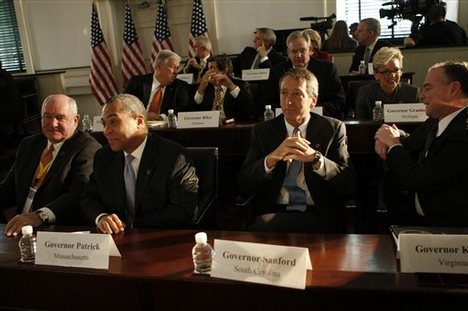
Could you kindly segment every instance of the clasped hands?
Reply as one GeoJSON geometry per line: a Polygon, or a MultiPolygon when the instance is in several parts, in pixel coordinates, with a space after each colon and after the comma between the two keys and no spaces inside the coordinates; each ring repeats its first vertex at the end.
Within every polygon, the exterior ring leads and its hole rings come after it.
{"type": "Polygon", "coordinates": [[[273,152],[268,155],[266,160],[268,168],[272,168],[277,162],[282,161],[287,161],[298,160],[302,162],[310,162],[314,160],[315,156],[316,150],[310,147],[310,143],[307,139],[300,137],[298,132],[297,136],[291,137],[286,138],[273,152]]]}
{"type": "Polygon", "coordinates": [[[395,124],[389,125],[384,123],[377,131],[374,137],[375,141],[375,151],[381,159],[385,160],[386,158],[388,149],[392,146],[400,143],[400,132],[395,124]]]}
{"type": "Polygon", "coordinates": [[[236,86],[226,74],[218,72],[212,69],[209,69],[203,76],[200,82],[200,84],[202,84],[206,85],[209,83],[213,84],[215,87],[219,87],[223,85],[225,86],[231,91],[236,88],[236,86]]]}

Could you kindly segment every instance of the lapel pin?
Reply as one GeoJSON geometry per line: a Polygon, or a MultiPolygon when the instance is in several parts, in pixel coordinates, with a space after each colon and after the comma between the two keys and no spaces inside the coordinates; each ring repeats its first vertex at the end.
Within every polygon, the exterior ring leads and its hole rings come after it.
{"type": "Polygon", "coordinates": [[[147,169],[146,174],[148,177],[151,173],[151,171],[149,170],[148,171],[147,169]]]}

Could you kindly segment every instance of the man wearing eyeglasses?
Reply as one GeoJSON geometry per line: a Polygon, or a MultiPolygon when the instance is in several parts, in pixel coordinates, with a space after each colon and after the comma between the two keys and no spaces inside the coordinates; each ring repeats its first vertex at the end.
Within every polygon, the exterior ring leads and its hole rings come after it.
{"type": "Polygon", "coordinates": [[[359,44],[357,48],[353,57],[352,63],[349,70],[350,73],[357,73],[360,62],[364,60],[367,67],[368,63],[372,63],[374,55],[380,48],[384,47],[388,47],[392,46],[390,43],[379,39],[381,31],[381,27],[380,23],[377,19],[371,18],[367,18],[360,21],[357,30],[357,40],[359,44]]]}
{"type": "Polygon", "coordinates": [[[401,82],[403,60],[403,56],[398,48],[382,47],[374,56],[373,64],[374,68],[374,75],[378,82],[373,81],[366,85],[359,88],[356,101],[356,118],[361,119],[372,119],[372,111],[375,105],[375,101],[380,101],[384,104],[389,103],[414,103],[419,102],[419,88],[409,84],[401,82]]]}

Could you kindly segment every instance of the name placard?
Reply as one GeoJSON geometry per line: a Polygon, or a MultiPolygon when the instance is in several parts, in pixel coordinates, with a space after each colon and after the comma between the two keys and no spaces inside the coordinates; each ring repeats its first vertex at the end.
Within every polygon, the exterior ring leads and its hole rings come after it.
{"type": "Polygon", "coordinates": [[[179,74],[178,73],[177,78],[188,83],[189,84],[193,84],[193,74],[191,73],[187,73],[185,74],[179,74]]]}
{"type": "Polygon", "coordinates": [[[268,80],[269,76],[270,70],[269,68],[266,68],[262,69],[254,69],[242,70],[242,80],[247,81],[251,81],[268,80]]]}
{"type": "Polygon", "coordinates": [[[204,128],[219,127],[219,123],[220,111],[199,111],[195,112],[178,112],[178,123],[177,128],[204,128]]]}
{"type": "Polygon", "coordinates": [[[102,132],[104,130],[103,128],[103,124],[101,118],[101,116],[94,116],[93,119],[93,131],[97,132],[98,131],[102,132]]]}
{"type": "Polygon", "coordinates": [[[306,281],[306,271],[312,269],[308,248],[284,246],[243,242],[222,240],[214,240],[215,255],[213,261],[211,276],[228,279],[255,283],[266,284],[290,288],[305,289],[306,281]]]}
{"type": "Polygon", "coordinates": [[[53,232],[37,231],[37,244],[35,264],[40,265],[48,265],[72,267],[90,268],[99,269],[108,269],[109,263],[109,256],[121,256],[111,235],[105,234],[93,234],[89,233],[79,234],[73,233],[53,232]]]}
{"type": "Polygon", "coordinates": [[[457,235],[451,234],[445,235],[429,234],[406,234],[402,233],[399,235],[400,251],[400,260],[401,272],[416,272],[439,273],[447,273],[468,274],[468,235],[457,235]]]}
{"type": "MultiPolygon", "coordinates": [[[[314,106],[314,107],[310,109],[310,111],[320,115],[323,115],[323,107],[321,106],[314,106]]],[[[275,116],[282,114],[282,109],[280,108],[276,108],[275,111],[275,116]]]]}
{"type": "Polygon", "coordinates": [[[384,114],[384,122],[424,122],[427,118],[425,106],[423,103],[405,103],[401,104],[383,104],[384,114]]]}

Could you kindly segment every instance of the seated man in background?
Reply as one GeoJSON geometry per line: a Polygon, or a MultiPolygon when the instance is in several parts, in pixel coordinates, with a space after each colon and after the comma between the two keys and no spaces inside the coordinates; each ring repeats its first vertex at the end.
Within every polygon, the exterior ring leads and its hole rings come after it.
{"type": "Polygon", "coordinates": [[[275,119],[257,124],[253,129],[250,148],[238,177],[238,186],[242,194],[248,196],[254,194],[254,209],[257,216],[249,226],[248,230],[294,232],[343,232],[345,228],[345,200],[355,192],[356,177],[347,148],[346,130],[343,122],[335,119],[321,116],[309,111],[317,102],[318,82],[314,75],[304,68],[294,68],[286,72],[281,79],[280,93],[282,114],[275,119]]]}
{"type": "Polygon", "coordinates": [[[426,15],[426,24],[422,26],[420,31],[405,38],[404,43],[406,46],[423,45],[463,45],[468,43],[465,30],[456,23],[452,21],[446,20],[446,9],[444,5],[438,4],[433,4],[426,15]]]}
{"type": "Polygon", "coordinates": [[[179,55],[169,50],[161,50],[156,57],[155,64],[154,73],[132,77],[127,86],[125,92],[136,96],[143,102],[148,112],[148,120],[162,120],[162,114],[167,115],[169,109],[173,109],[175,113],[188,110],[189,98],[189,87],[186,82],[176,78],[181,59],[179,55]]]}
{"type": "Polygon", "coordinates": [[[283,74],[292,68],[302,68],[307,69],[312,72],[317,79],[319,85],[317,105],[323,107],[324,115],[339,119],[343,118],[346,99],[339,75],[335,64],[310,57],[310,48],[311,44],[309,36],[304,31],[293,31],[287,38],[286,42],[288,49],[288,61],[276,65],[271,68],[269,79],[262,84],[262,96],[263,106],[267,105],[271,105],[273,109],[280,107],[280,98],[279,81],[283,74]]]}
{"type": "Polygon", "coordinates": [[[58,94],[48,96],[42,104],[41,115],[42,133],[25,138],[18,147],[17,156],[14,164],[5,178],[0,185],[0,205],[2,209],[15,206],[17,215],[9,221],[5,229],[5,234],[9,236],[18,234],[25,225],[39,226],[43,224],[78,224],[79,206],[79,199],[82,191],[91,174],[94,154],[101,146],[88,134],[77,129],[80,118],[78,114],[75,100],[65,95],[58,94]]]}
{"type": "Polygon", "coordinates": [[[403,62],[403,56],[400,50],[396,48],[382,47],[374,56],[373,62],[374,70],[374,75],[378,82],[363,86],[359,88],[356,103],[356,118],[372,120],[372,111],[375,105],[375,101],[382,101],[382,104],[391,103],[414,103],[419,102],[419,88],[415,86],[400,82],[402,74],[403,62]]]}
{"type": "Polygon", "coordinates": [[[354,74],[358,73],[358,69],[361,62],[363,59],[368,69],[368,63],[373,63],[373,58],[376,52],[381,48],[385,46],[390,48],[391,44],[385,41],[379,39],[381,31],[381,26],[379,21],[373,18],[367,18],[360,21],[357,30],[358,41],[359,45],[356,50],[353,56],[352,63],[349,69],[349,72],[354,74]]]}
{"type": "Polygon", "coordinates": [[[206,36],[199,36],[194,39],[194,50],[197,55],[193,58],[189,58],[183,70],[184,73],[189,73],[193,74],[193,82],[198,83],[203,75],[208,69],[207,62],[208,58],[211,56],[212,50],[212,45],[209,38],[206,36]]]}
{"type": "Polygon", "coordinates": [[[264,27],[262,28],[257,28],[253,35],[255,35],[253,41],[255,47],[245,47],[243,51],[232,61],[233,65],[233,74],[240,79],[242,76],[242,70],[249,69],[270,68],[274,65],[284,61],[284,57],[280,53],[273,49],[276,42],[276,36],[273,30],[269,28],[264,27]]]}
{"type": "Polygon", "coordinates": [[[204,74],[201,80],[197,91],[194,96],[195,108],[200,111],[221,110],[221,119],[234,119],[239,121],[252,119],[254,114],[254,103],[251,94],[249,83],[232,77],[232,64],[229,58],[225,55],[217,55],[208,59],[208,66],[209,70],[204,74]]]}
{"type": "Polygon", "coordinates": [[[100,232],[112,234],[122,232],[127,228],[139,227],[166,228],[183,228],[190,225],[198,199],[198,179],[195,173],[195,169],[188,161],[185,154],[185,149],[179,145],[154,134],[149,134],[146,122],[146,110],[139,99],[129,94],[121,94],[115,96],[107,101],[103,108],[102,115],[105,136],[109,143],[96,153],[94,161],[94,169],[89,182],[81,198],[80,207],[82,216],[89,225],[96,225],[100,232]]]}
{"type": "Polygon", "coordinates": [[[434,64],[427,73],[421,94],[421,100],[426,106],[426,114],[430,117],[410,135],[406,137],[400,137],[400,132],[395,125],[382,125],[375,135],[375,150],[388,166],[388,171],[385,181],[385,196],[390,218],[390,224],[421,226],[468,226],[468,129],[467,125],[468,113],[468,62],[452,61],[434,64]]]}
{"type": "Polygon", "coordinates": [[[305,29],[304,32],[308,34],[311,41],[310,51],[311,53],[311,57],[326,61],[332,62],[333,58],[331,54],[327,52],[325,52],[321,50],[322,44],[321,36],[320,35],[316,30],[310,29],[305,29]]]}

